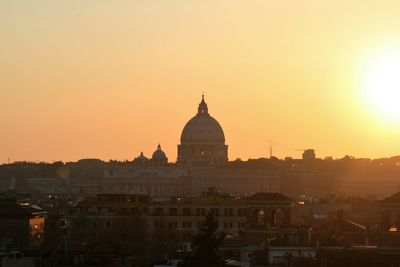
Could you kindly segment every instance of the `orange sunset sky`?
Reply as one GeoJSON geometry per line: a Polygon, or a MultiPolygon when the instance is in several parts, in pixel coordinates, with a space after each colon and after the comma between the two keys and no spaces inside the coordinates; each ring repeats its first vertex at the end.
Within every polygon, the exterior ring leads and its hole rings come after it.
{"type": "Polygon", "coordinates": [[[268,139],[275,140],[274,155],[300,157],[302,148],[315,148],[318,157],[332,156],[337,159],[347,154],[359,157],[386,157],[400,154],[400,119],[385,115],[365,99],[365,84],[368,68],[373,68],[374,58],[396,51],[400,45],[400,1],[348,0],[323,1],[319,0],[202,1],[105,1],[99,0],[23,1],[0,1],[0,162],[27,160],[31,161],[76,160],[82,158],[119,159],[133,159],[142,151],[150,157],[159,141],[170,160],[175,161],[181,131],[185,124],[196,112],[203,90],[211,114],[219,121],[224,130],[230,159],[268,157],[268,139]]]}

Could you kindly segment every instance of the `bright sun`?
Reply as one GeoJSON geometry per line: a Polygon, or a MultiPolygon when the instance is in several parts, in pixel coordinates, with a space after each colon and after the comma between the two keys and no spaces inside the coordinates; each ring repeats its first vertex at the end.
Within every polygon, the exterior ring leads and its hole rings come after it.
{"type": "Polygon", "coordinates": [[[374,108],[384,119],[393,121],[400,122],[400,49],[396,50],[388,51],[379,55],[368,65],[366,73],[365,82],[363,89],[369,106],[374,108]]]}

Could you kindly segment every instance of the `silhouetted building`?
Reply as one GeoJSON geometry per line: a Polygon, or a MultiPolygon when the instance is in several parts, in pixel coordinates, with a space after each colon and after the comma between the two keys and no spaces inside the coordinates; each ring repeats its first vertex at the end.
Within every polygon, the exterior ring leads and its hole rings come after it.
{"type": "Polygon", "coordinates": [[[302,155],[303,160],[314,160],[316,157],[314,149],[308,149],[304,150],[304,151],[302,155]]]}
{"type": "Polygon", "coordinates": [[[381,210],[382,208],[381,216],[382,224],[381,222],[382,229],[383,231],[387,231],[393,233],[400,233],[400,192],[386,198],[381,201],[381,210]]]}
{"type": "Polygon", "coordinates": [[[219,230],[231,235],[237,235],[240,231],[244,232],[248,244],[260,244],[266,240],[268,236],[279,236],[280,228],[291,224],[291,213],[290,209],[291,199],[279,193],[258,193],[249,197],[234,197],[223,195],[210,189],[209,192],[197,197],[176,197],[164,199],[145,195],[121,194],[100,194],[95,198],[88,198],[78,203],[73,209],[69,218],[71,222],[71,230],[75,238],[88,238],[94,240],[105,231],[115,229],[115,221],[120,218],[136,216],[144,217],[148,222],[150,232],[154,233],[161,230],[177,234],[173,237],[182,241],[190,241],[192,237],[198,230],[206,215],[210,213],[214,214],[219,222],[219,230]]]}
{"type": "Polygon", "coordinates": [[[228,162],[228,147],[225,143],[225,136],[221,125],[208,112],[208,108],[203,95],[196,115],[186,123],[181,135],[181,142],[178,146],[178,156],[176,164],[168,163],[168,158],[159,145],[150,160],[142,153],[131,162],[126,162],[118,164],[109,164],[104,171],[103,188],[103,193],[144,193],[161,196],[174,196],[178,195],[191,196],[197,196],[211,188],[215,188],[227,194],[242,195],[249,195],[259,192],[280,192],[280,177],[276,167],[272,167],[267,164],[255,164],[251,162],[228,162]]]}
{"type": "Polygon", "coordinates": [[[204,94],[198,108],[198,113],[186,123],[181,135],[181,142],[178,146],[178,154],[177,163],[186,166],[203,166],[220,164],[228,161],[228,147],[225,143],[225,136],[222,128],[218,121],[211,116],[208,111],[208,107],[204,99],[204,94]]]}
{"type": "Polygon", "coordinates": [[[8,249],[31,250],[39,250],[44,241],[45,223],[45,217],[47,212],[35,205],[32,205],[28,202],[19,202],[14,198],[4,198],[0,200],[0,241],[4,247],[8,249]]]}
{"type": "Polygon", "coordinates": [[[157,150],[153,153],[152,157],[152,161],[155,166],[163,166],[168,164],[168,158],[166,156],[165,152],[161,150],[161,146],[160,143],[157,147],[157,150]]]}

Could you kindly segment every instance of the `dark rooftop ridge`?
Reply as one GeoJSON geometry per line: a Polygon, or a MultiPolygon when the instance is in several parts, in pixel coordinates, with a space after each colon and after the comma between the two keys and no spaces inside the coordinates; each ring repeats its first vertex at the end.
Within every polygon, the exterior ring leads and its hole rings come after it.
{"type": "Polygon", "coordinates": [[[290,198],[280,193],[272,193],[264,192],[260,192],[246,198],[246,200],[255,201],[280,201],[291,202],[294,201],[290,198]]]}
{"type": "Polygon", "coordinates": [[[381,201],[381,202],[386,203],[400,203],[400,192],[398,192],[382,200],[381,201]]]}

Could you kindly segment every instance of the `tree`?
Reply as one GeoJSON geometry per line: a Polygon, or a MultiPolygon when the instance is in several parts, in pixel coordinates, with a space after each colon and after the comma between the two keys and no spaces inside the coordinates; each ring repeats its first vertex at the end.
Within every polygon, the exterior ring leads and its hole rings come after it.
{"type": "Polygon", "coordinates": [[[93,228],[92,223],[96,222],[85,216],[75,218],[74,225],[77,225],[76,229],[72,228],[72,241],[79,241],[79,245],[85,243],[84,248],[86,254],[96,260],[99,256],[113,255],[111,256],[129,257],[132,259],[134,266],[148,266],[150,253],[150,237],[147,222],[144,216],[138,215],[133,215],[119,216],[115,215],[109,222],[103,222],[105,227],[101,227],[101,224],[97,223],[97,227],[93,228]]]}
{"type": "Polygon", "coordinates": [[[151,240],[151,258],[154,263],[160,263],[165,261],[169,256],[174,254],[179,248],[177,240],[178,238],[176,230],[168,226],[166,221],[159,221],[157,226],[154,229],[151,240]]]}
{"type": "Polygon", "coordinates": [[[206,217],[204,222],[200,228],[200,232],[195,236],[193,237],[192,242],[193,252],[188,256],[183,265],[183,266],[188,267],[219,267],[224,266],[224,262],[219,249],[225,237],[225,234],[217,234],[216,232],[218,228],[218,221],[212,214],[208,214],[206,217]]]}
{"type": "Polygon", "coordinates": [[[132,216],[121,216],[114,218],[113,223],[113,230],[109,234],[108,239],[112,243],[117,245],[119,255],[129,255],[133,257],[137,265],[142,266],[147,265],[148,261],[149,261],[150,239],[147,222],[143,216],[138,216],[134,215],[132,216]]]}

